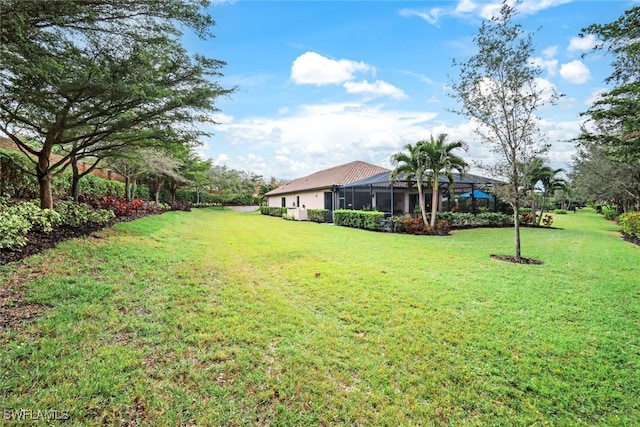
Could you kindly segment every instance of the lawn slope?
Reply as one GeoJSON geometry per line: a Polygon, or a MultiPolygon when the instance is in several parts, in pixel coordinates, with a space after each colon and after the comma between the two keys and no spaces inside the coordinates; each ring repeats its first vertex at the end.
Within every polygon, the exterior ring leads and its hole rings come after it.
{"type": "Polygon", "coordinates": [[[24,408],[44,417],[63,413],[73,424],[204,425],[526,425],[630,425],[640,420],[640,375],[640,248],[622,241],[616,226],[590,211],[556,216],[556,229],[522,229],[523,256],[540,259],[544,265],[517,265],[490,259],[490,254],[512,254],[512,229],[482,229],[458,231],[447,237],[391,235],[223,210],[204,209],[189,213],[174,212],[121,224],[89,238],[70,241],[25,262],[0,268],[0,281],[22,283],[28,300],[49,307],[38,321],[0,333],[0,414],[11,425],[24,408]]]}

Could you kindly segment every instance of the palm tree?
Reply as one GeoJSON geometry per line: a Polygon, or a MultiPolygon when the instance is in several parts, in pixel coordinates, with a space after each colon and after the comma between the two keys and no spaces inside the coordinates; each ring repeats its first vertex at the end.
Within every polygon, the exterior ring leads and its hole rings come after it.
{"type": "Polygon", "coordinates": [[[430,141],[423,145],[423,150],[426,160],[428,177],[431,181],[432,191],[431,218],[431,227],[435,226],[437,206],[439,198],[438,194],[439,178],[443,174],[448,180],[449,188],[455,185],[453,173],[454,170],[460,174],[464,174],[468,165],[462,158],[454,154],[453,151],[460,148],[464,148],[465,144],[461,141],[457,141],[449,143],[445,143],[447,134],[439,134],[437,140],[430,136],[430,141]]]}
{"type": "Polygon", "coordinates": [[[390,176],[392,182],[396,180],[400,174],[404,174],[404,179],[410,183],[415,178],[417,182],[418,195],[419,199],[419,203],[423,220],[426,226],[427,222],[426,213],[424,209],[423,181],[423,177],[426,171],[426,164],[423,152],[423,146],[426,141],[419,141],[414,145],[408,143],[403,148],[408,152],[400,152],[396,153],[391,156],[391,162],[395,167],[390,176]]]}
{"type": "Polygon", "coordinates": [[[465,172],[467,164],[461,157],[453,154],[453,150],[464,147],[464,143],[460,141],[445,143],[447,134],[440,134],[436,140],[432,135],[429,141],[423,140],[419,141],[414,145],[408,144],[404,147],[408,152],[400,152],[392,155],[391,160],[395,167],[391,175],[392,182],[400,174],[404,174],[406,180],[411,181],[416,178],[419,201],[422,217],[425,225],[428,223],[424,206],[423,183],[425,179],[432,187],[432,194],[431,227],[435,226],[438,197],[438,181],[440,175],[444,175],[448,178],[450,187],[454,182],[453,173],[455,169],[461,174],[465,172]]]}
{"type": "Polygon", "coordinates": [[[549,168],[546,174],[543,175],[540,180],[542,184],[543,188],[542,199],[542,206],[540,216],[538,220],[537,224],[540,225],[544,211],[547,197],[551,193],[557,190],[567,190],[569,186],[565,179],[556,176],[560,173],[565,171],[561,168],[557,169],[553,169],[549,168]]]}
{"type": "Polygon", "coordinates": [[[561,169],[553,169],[549,166],[545,164],[543,159],[539,158],[534,158],[529,165],[526,181],[531,192],[532,206],[532,215],[536,224],[540,224],[544,211],[546,199],[550,191],[567,188],[567,184],[565,180],[557,175],[565,170],[561,169]],[[542,197],[542,206],[540,215],[536,218],[536,199],[535,192],[537,183],[541,183],[543,188],[542,197]]]}

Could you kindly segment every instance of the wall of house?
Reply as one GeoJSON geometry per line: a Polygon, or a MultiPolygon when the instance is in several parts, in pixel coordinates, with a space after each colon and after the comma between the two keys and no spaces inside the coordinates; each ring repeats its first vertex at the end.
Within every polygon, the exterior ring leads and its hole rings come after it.
{"type": "Polygon", "coordinates": [[[321,209],[325,208],[324,201],[324,195],[325,191],[321,190],[315,191],[283,194],[268,197],[268,206],[275,207],[282,207],[282,198],[285,197],[286,201],[285,207],[289,208],[305,206],[306,209],[321,209]],[[297,203],[299,196],[299,206],[297,203]]]}

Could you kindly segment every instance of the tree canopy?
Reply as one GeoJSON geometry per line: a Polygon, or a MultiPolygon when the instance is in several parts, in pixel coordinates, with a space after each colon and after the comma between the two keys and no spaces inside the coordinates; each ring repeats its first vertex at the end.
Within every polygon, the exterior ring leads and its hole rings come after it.
{"type": "Polygon", "coordinates": [[[52,207],[50,181],[52,174],[64,167],[73,159],[89,156],[98,157],[121,147],[135,145],[142,147],[161,144],[196,144],[199,137],[205,134],[197,125],[210,119],[217,97],[229,94],[234,89],[224,89],[216,81],[225,62],[188,53],[179,41],[180,25],[186,26],[202,36],[209,35],[213,20],[199,9],[204,3],[195,1],[165,0],[154,2],[136,2],[109,0],[77,1],[73,0],[24,2],[9,0],[1,0],[0,9],[4,27],[0,35],[5,46],[0,52],[0,62],[4,64],[0,76],[0,130],[10,137],[24,153],[32,156],[40,187],[41,207],[52,207]],[[51,165],[50,154],[55,151],[62,155],[61,160],[51,165]]]}
{"type": "Polygon", "coordinates": [[[533,34],[525,32],[520,25],[513,23],[519,1],[513,5],[507,1],[503,1],[499,14],[488,20],[483,21],[474,39],[478,52],[463,62],[454,61],[454,67],[459,68],[459,77],[452,85],[454,99],[458,100],[461,106],[457,113],[467,118],[476,125],[476,132],[482,142],[488,145],[496,156],[493,165],[480,165],[495,175],[503,178],[509,183],[501,189],[499,196],[513,207],[514,212],[515,260],[520,262],[521,256],[519,222],[519,210],[528,166],[533,158],[542,156],[549,147],[542,143],[544,138],[539,129],[539,122],[536,111],[545,104],[553,104],[559,96],[555,91],[544,91],[537,81],[542,69],[532,65],[530,59],[534,54],[533,34]]]}

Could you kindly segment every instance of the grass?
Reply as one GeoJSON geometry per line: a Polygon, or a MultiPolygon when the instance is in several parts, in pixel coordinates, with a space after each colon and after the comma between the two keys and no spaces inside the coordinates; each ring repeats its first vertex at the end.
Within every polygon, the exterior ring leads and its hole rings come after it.
{"type": "Polygon", "coordinates": [[[5,423],[18,423],[17,417],[62,415],[75,425],[570,425],[634,425],[640,417],[640,340],[640,248],[620,240],[616,225],[587,210],[574,215],[554,215],[558,229],[522,229],[523,256],[541,259],[544,265],[517,265],[490,259],[489,254],[512,254],[512,229],[483,229],[460,231],[444,238],[377,233],[207,208],[189,213],[175,212],[118,225],[98,236],[69,242],[21,264],[0,268],[0,281],[11,282],[30,276],[26,291],[30,301],[51,306],[40,320],[16,329],[0,331],[0,410],[5,423]]]}

